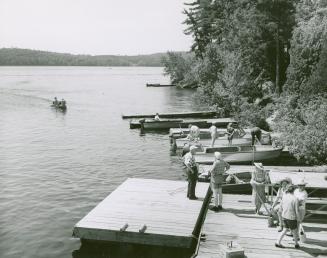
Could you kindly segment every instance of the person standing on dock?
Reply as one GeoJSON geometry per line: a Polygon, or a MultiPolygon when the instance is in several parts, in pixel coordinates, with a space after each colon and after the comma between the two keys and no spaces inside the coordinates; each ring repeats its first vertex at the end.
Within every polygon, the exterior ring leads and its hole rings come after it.
{"type": "Polygon", "coordinates": [[[293,185],[289,185],[285,194],[281,202],[281,208],[284,226],[284,228],[277,240],[275,244],[276,247],[280,248],[284,248],[284,247],[281,243],[282,240],[288,230],[291,230],[295,243],[295,248],[299,250],[300,247],[298,243],[298,222],[300,221],[299,208],[299,203],[297,198],[294,194],[295,187],[293,185]]]}
{"type": "Polygon", "coordinates": [[[255,143],[255,140],[258,140],[261,145],[261,135],[262,133],[260,128],[258,127],[254,127],[249,131],[251,132],[252,142],[252,147],[255,143]]]}
{"type": "Polygon", "coordinates": [[[210,130],[211,136],[211,147],[214,147],[215,140],[217,139],[218,135],[217,127],[216,126],[214,122],[212,122],[212,125],[209,130],[210,130]]]}
{"type": "Polygon", "coordinates": [[[304,234],[304,231],[301,223],[304,219],[306,211],[306,203],[308,196],[308,194],[305,188],[306,183],[303,178],[297,185],[298,187],[294,192],[294,196],[298,199],[299,205],[299,222],[298,226],[299,234],[304,234]]]}
{"type": "Polygon", "coordinates": [[[266,202],[265,185],[265,184],[268,180],[267,179],[267,174],[263,167],[262,163],[254,163],[254,171],[252,172],[251,179],[250,183],[252,187],[252,193],[253,203],[255,206],[255,212],[258,216],[260,213],[260,209],[262,205],[266,202]]]}
{"type": "Polygon", "coordinates": [[[190,150],[184,157],[184,163],[186,167],[186,172],[188,183],[187,197],[191,200],[193,200],[197,199],[196,195],[195,194],[195,190],[198,177],[198,169],[197,165],[195,161],[194,155],[196,151],[197,147],[191,145],[190,150]]]}
{"type": "Polygon", "coordinates": [[[279,182],[280,186],[277,193],[276,198],[272,206],[272,210],[277,213],[279,222],[279,225],[278,232],[281,232],[283,229],[283,224],[281,210],[280,204],[283,197],[286,192],[288,185],[293,183],[289,177],[285,177],[279,182]]]}
{"type": "Polygon", "coordinates": [[[223,175],[228,169],[229,171],[230,165],[225,161],[224,161],[220,152],[215,152],[214,155],[215,155],[215,159],[213,164],[210,170],[209,171],[210,176],[211,174],[210,181],[210,186],[213,193],[214,199],[214,207],[210,209],[214,211],[218,211],[223,209],[222,206],[223,195],[222,193],[223,175]],[[218,197],[219,194],[219,199],[218,197]]]}

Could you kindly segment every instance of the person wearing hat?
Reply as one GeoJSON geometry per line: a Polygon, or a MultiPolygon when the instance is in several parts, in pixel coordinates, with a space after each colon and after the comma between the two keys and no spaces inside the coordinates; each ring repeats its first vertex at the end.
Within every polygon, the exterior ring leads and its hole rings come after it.
{"type": "Polygon", "coordinates": [[[188,139],[189,141],[193,141],[196,142],[200,140],[199,138],[200,132],[200,130],[198,126],[190,124],[189,127],[189,131],[190,129],[188,136],[185,138],[188,139]]]}
{"type": "Polygon", "coordinates": [[[298,199],[294,196],[294,192],[295,188],[293,185],[288,185],[286,192],[283,197],[281,201],[281,206],[280,204],[281,209],[284,227],[284,228],[277,240],[275,244],[276,247],[280,248],[284,248],[284,247],[281,243],[282,240],[289,229],[292,233],[294,238],[295,244],[295,248],[299,250],[300,247],[298,243],[298,223],[300,219],[299,214],[299,206],[298,199]]]}
{"type": "Polygon", "coordinates": [[[184,159],[184,163],[186,167],[186,172],[188,183],[187,197],[191,200],[193,200],[197,199],[196,194],[195,196],[195,191],[198,175],[198,169],[197,165],[195,161],[194,155],[196,151],[197,147],[195,146],[191,146],[189,152],[185,154],[184,159]]]}
{"type": "Polygon", "coordinates": [[[216,128],[215,122],[212,122],[212,126],[209,128],[211,135],[211,147],[214,147],[214,144],[216,139],[218,135],[217,126],[216,128]]]}
{"type": "MultiPolygon", "coordinates": [[[[303,178],[297,185],[298,187],[294,192],[294,196],[298,199],[299,205],[299,223],[298,227],[299,231],[301,227],[302,230],[303,228],[301,225],[302,222],[305,216],[306,210],[306,203],[308,196],[308,194],[306,190],[305,189],[305,185],[308,183],[306,183],[303,178]]],[[[299,233],[303,233],[303,231],[299,233]]]]}
{"type": "Polygon", "coordinates": [[[253,203],[255,206],[255,213],[258,214],[262,205],[262,204],[266,202],[265,185],[268,182],[267,178],[267,174],[263,167],[262,163],[254,163],[254,169],[251,175],[251,179],[250,183],[252,187],[252,199],[253,203]]]}
{"type": "Polygon", "coordinates": [[[222,206],[222,201],[223,197],[222,190],[223,179],[223,175],[228,169],[229,171],[230,165],[225,161],[224,161],[220,152],[215,152],[214,154],[215,158],[214,162],[212,166],[209,171],[210,176],[211,174],[210,181],[210,186],[213,193],[214,199],[214,207],[210,209],[214,211],[218,211],[223,209],[222,206]],[[219,194],[219,199],[218,197],[219,194]]]}
{"type": "Polygon", "coordinates": [[[291,179],[289,177],[285,177],[279,182],[280,186],[277,193],[276,198],[272,206],[272,210],[277,213],[279,222],[279,225],[278,232],[281,232],[283,229],[283,224],[281,211],[280,207],[280,203],[287,189],[287,186],[292,183],[291,179]]]}

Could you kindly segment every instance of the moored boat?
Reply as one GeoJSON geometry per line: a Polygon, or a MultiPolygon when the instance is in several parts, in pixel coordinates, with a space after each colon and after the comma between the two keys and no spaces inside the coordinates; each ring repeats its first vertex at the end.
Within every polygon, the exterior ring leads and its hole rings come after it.
{"type": "Polygon", "coordinates": [[[270,145],[257,145],[253,146],[224,146],[216,148],[205,148],[203,152],[197,152],[194,156],[197,163],[204,164],[212,164],[214,160],[214,152],[220,151],[225,161],[236,164],[237,163],[249,163],[257,161],[261,161],[274,159],[279,157],[282,151],[283,147],[274,147],[270,145]]]}
{"type": "MultiPolygon", "coordinates": [[[[217,112],[213,111],[197,111],[193,112],[187,112],[167,113],[161,113],[159,114],[160,118],[213,118],[217,116],[217,112]]],[[[129,115],[122,115],[122,118],[125,119],[150,118],[154,118],[155,116],[155,114],[133,114],[129,115]]]]}
{"type": "Polygon", "coordinates": [[[215,119],[159,119],[161,120],[150,119],[132,120],[130,123],[130,129],[139,128],[153,130],[165,130],[169,129],[173,127],[187,128],[190,124],[195,125],[201,128],[209,128],[212,124],[213,123],[218,127],[226,127],[228,123],[233,123],[238,124],[236,123],[238,122],[231,118],[219,118],[215,119]]]}
{"type": "Polygon", "coordinates": [[[66,111],[67,109],[67,105],[55,104],[54,103],[50,106],[59,110],[66,111]]]}

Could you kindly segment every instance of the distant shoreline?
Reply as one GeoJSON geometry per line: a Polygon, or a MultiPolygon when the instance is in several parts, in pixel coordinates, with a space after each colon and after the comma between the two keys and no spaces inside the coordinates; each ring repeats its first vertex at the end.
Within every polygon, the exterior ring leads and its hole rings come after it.
{"type": "Polygon", "coordinates": [[[0,48],[0,66],[58,66],[99,67],[159,67],[163,67],[162,59],[166,57],[167,53],[160,53],[145,55],[126,56],[116,55],[78,55],[52,52],[36,50],[15,48],[0,48]]]}

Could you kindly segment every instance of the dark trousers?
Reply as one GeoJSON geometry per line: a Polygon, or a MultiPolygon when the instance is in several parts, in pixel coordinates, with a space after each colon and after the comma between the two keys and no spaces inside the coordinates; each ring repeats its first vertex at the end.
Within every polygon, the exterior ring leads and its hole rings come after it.
{"type": "Polygon", "coordinates": [[[198,175],[197,176],[198,170],[197,172],[197,167],[195,167],[191,169],[193,169],[195,173],[194,173],[189,169],[187,167],[187,173],[188,185],[187,196],[188,198],[192,198],[196,197],[195,195],[195,191],[198,175]]]}

